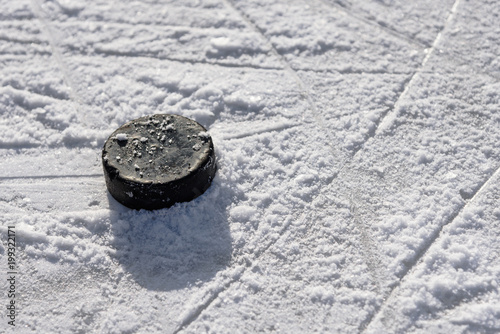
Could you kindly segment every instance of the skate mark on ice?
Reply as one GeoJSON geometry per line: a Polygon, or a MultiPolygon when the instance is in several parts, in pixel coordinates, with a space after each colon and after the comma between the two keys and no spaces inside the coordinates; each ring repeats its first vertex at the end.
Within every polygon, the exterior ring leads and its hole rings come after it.
{"type": "Polygon", "coordinates": [[[13,37],[0,36],[0,40],[2,41],[20,44],[25,45],[30,45],[32,44],[43,45],[47,43],[44,41],[39,40],[35,39],[21,39],[13,37]]]}
{"type": "Polygon", "coordinates": [[[3,180],[7,180],[26,179],[50,179],[71,178],[95,178],[99,177],[99,178],[103,177],[103,174],[70,174],[66,175],[49,175],[19,176],[2,176],[0,177],[0,181],[3,180]]]}
{"type": "Polygon", "coordinates": [[[213,301],[215,301],[222,292],[227,290],[228,288],[242,276],[245,270],[243,268],[238,271],[234,274],[232,278],[228,279],[224,282],[213,288],[207,293],[202,297],[202,302],[197,305],[191,309],[185,311],[179,324],[173,332],[173,334],[176,334],[185,329],[200,316],[201,313],[211,305],[213,301]]]}
{"type": "Polygon", "coordinates": [[[386,115],[381,118],[376,126],[375,135],[379,134],[390,129],[394,122],[397,118],[399,114],[399,107],[401,103],[406,96],[415,81],[421,73],[430,58],[433,54],[437,46],[441,40],[443,33],[456,15],[460,0],[456,0],[452,7],[452,8],[441,31],[438,33],[433,43],[426,56],[423,60],[420,66],[413,74],[409,81],[405,85],[404,89],[390,110],[386,115]]]}
{"type": "Polygon", "coordinates": [[[54,60],[55,60],[62,73],[63,79],[69,90],[69,95],[71,99],[79,117],[82,117],[81,123],[89,125],[93,123],[89,121],[87,113],[83,112],[81,106],[85,104],[78,92],[77,86],[73,80],[73,77],[59,49],[59,45],[53,32],[53,29],[49,22],[45,16],[43,10],[37,0],[31,0],[32,10],[35,16],[40,22],[44,31],[48,38],[54,60]]]}
{"type": "Polygon", "coordinates": [[[433,231],[428,240],[415,255],[412,261],[409,262],[405,267],[395,285],[391,288],[384,301],[374,313],[364,327],[361,332],[365,332],[377,317],[384,312],[387,307],[389,307],[390,303],[395,297],[402,284],[411,274],[411,273],[416,266],[421,263],[430,248],[439,238],[444,227],[453,223],[457,217],[467,209],[488,187],[491,182],[498,177],[500,177],[500,167],[498,167],[495,172],[490,175],[475,191],[471,199],[463,202],[461,207],[457,208],[453,214],[442,224],[437,229],[433,231]]]}
{"type": "MultiPolygon", "coordinates": [[[[262,30],[248,17],[234,6],[230,0],[223,0],[231,7],[247,22],[249,26],[262,35],[262,37],[271,49],[273,54],[280,60],[284,67],[284,70],[292,77],[293,77],[309,104],[315,121],[316,127],[324,133],[327,138],[327,142],[325,146],[329,149],[330,153],[335,156],[341,156],[339,151],[331,145],[332,140],[329,139],[329,131],[325,127],[325,122],[322,116],[318,113],[316,105],[309,93],[310,89],[286,60],[276,49],[267,38],[262,30]]],[[[367,236],[365,232],[364,235],[362,226],[359,230],[365,249],[363,253],[365,261],[370,268],[373,277],[375,277],[376,284],[380,287],[382,281],[382,277],[384,277],[383,270],[380,265],[381,261],[376,257],[373,244],[367,241],[363,236],[367,236]]],[[[256,258],[257,258],[266,251],[282,237],[288,226],[284,226],[286,227],[280,232],[279,236],[260,252],[256,258]]],[[[327,185],[330,184],[338,177],[339,173],[335,172],[327,185]]],[[[328,191],[323,187],[315,197],[317,197],[325,191],[328,191]]],[[[301,220],[303,220],[306,214],[302,214],[301,220]]],[[[196,318],[189,322],[192,323],[196,318]]]]}
{"type": "Polygon", "coordinates": [[[56,18],[52,21],[58,24],[56,25],[69,26],[77,26],[80,24],[85,24],[92,23],[98,25],[105,25],[111,27],[141,28],[169,29],[176,32],[181,33],[197,32],[205,34],[208,32],[214,32],[233,33],[236,31],[243,32],[243,28],[211,27],[210,26],[204,27],[196,27],[180,25],[151,23],[150,24],[144,23],[136,23],[122,22],[114,20],[85,19],[83,20],[80,19],[76,21],[63,21],[56,18]]]}
{"type": "MultiPolygon", "coordinates": [[[[1,51],[0,52],[0,57],[8,59],[10,58],[12,59],[16,59],[22,57],[32,57],[33,55],[40,56],[50,56],[53,54],[49,51],[41,50],[34,51],[30,50],[24,53],[20,53],[16,50],[17,51],[12,52],[9,50],[3,50],[1,51]]],[[[27,46],[30,44],[24,44],[27,46]]]]}
{"type": "MultiPolygon", "coordinates": [[[[0,141],[0,149],[4,149],[11,150],[11,149],[18,150],[25,149],[38,148],[42,147],[42,144],[38,143],[20,142],[4,142],[0,141]]],[[[0,180],[4,178],[7,178],[5,177],[0,177],[0,180]]]]}
{"type": "Polygon", "coordinates": [[[275,124],[277,125],[272,125],[258,129],[237,134],[224,136],[223,137],[224,140],[229,140],[246,138],[252,136],[264,133],[276,131],[279,131],[292,128],[299,126],[301,125],[299,124],[275,124]]]}
{"type": "Polygon", "coordinates": [[[4,86],[0,86],[0,94],[6,94],[10,96],[15,104],[20,107],[28,111],[38,108],[42,108],[53,103],[61,102],[66,101],[70,101],[67,96],[63,93],[54,91],[54,89],[50,89],[50,91],[45,94],[26,89],[18,88],[8,85],[4,86]]]}
{"type": "Polygon", "coordinates": [[[28,13],[24,12],[20,13],[9,12],[5,11],[7,12],[0,12],[0,21],[5,22],[18,22],[31,21],[36,18],[32,13],[28,13]]]}
{"type": "MultiPolygon", "coordinates": [[[[48,148],[52,149],[63,148],[86,148],[95,149],[96,145],[92,143],[97,139],[94,138],[90,138],[82,142],[74,143],[70,143],[60,142],[53,144],[49,144],[37,142],[36,143],[24,142],[5,142],[0,140],[0,149],[13,150],[31,149],[38,148],[48,148]]],[[[2,178],[0,176],[0,181],[2,178]]]]}
{"type": "Polygon", "coordinates": [[[408,72],[396,71],[372,70],[368,70],[346,69],[320,69],[322,70],[307,68],[301,68],[296,70],[299,72],[307,72],[318,73],[322,74],[327,73],[347,75],[376,75],[409,75],[413,73],[409,71],[408,72]]]}
{"type": "Polygon", "coordinates": [[[488,177],[476,190],[470,200],[463,201],[462,206],[456,209],[455,211],[446,222],[437,228],[431,235],[427,242],[423,246],[416,254],[413,260],[407,264],[402,272],[399,282],[401,282],[407,275],[419,262],[421,258],[423,258],[429,249],[439,237],[444,227],[451,224],[470,204],[475,202],[476,198],[488,187],[492,180],[496,178],[500,172],[500,167],[498,167],[495,172],[488,177]]]}
{"type": "MultiPolygon", "coordinates": [[[[433,43],[431,48],[419,67],[404,86],[403,90],[397,99],[393,107],[380,118],[376,125],[374,133],[363,142],[353,156],[353,158],[372,137],[390,128],[398,115],[398,109],[400,104],[410,89],[413,83],[425,66],[440,41],[443,32],[456,15],[460,0],[456,0],[446,20],[446,22],[442,29],[437,35],[433,43]]],[[[381,309],[384,308],[393,292],[395,288],[399,285],[401,281],[423,256],[438,237],[443,227],[452,222],[464,208],[462,205],[462,208],[456,211],[448,221],[439,228],[431,235],[429,240],[415,256],[414,260],[410,262],[403,272],[398,283],[393,287],[392,287],[381,305],[367,320],[360,328],[360,332],[364,332],[369,327],[375,317],[379,314],[381,309]]],[[[484,184],[476,191],[473,197],[483,188],[484,184]]],[[[342,168],[347,167],[346,163],[342,168]]]]}
{"type": "Polygon", "coordinates": [[[329,148],[330,152],[335,156],[341,156],[341,152],[330,143],[334,142],[330,138],[328,129],[325,126],[325,119],[318,113],[316,104],[311,97],[310,89],[300,77],[295,69],[293,69],[287,60],[278,52],[276,48],[266,36],[264,32],[244,13],[233,4],[231,0],[222,0],[226,5],[234,10],[248,25],[251,28],[259,34],[270,49],[272,54],[278,59],[283,66],[285,71],[293,78],[301,91],[302,96],[305,98],[310,106],[312,115],[318,128],[320,128],[327,138],[325,145],[329,148]]]}
{"type": "Polygon", "coordinates": [[[379,252],[375,241],[371,239],[371,235],[366,225],[359,213],[357,195],[354,193],[349,196],[350,210],[355,225],[359,233],[362,250],[365,261],[373,280],[377,285],[378,294],[382,294],[384,290],[385,272],[382,262],[377,255],[379,252]]]}
{"type": "Polygon", "coordinates": [[[437,228],[431,235],[427,241],[416,254],[412,261],[408,263],[402,272],[398,281],[392,288],[382,304],[372,318],[375,319],[389,307],[390,301],[394,299],[400,287],[403,283],[411,274],[414,268],[422,262],[424,257],[432,246],[440,237],[444,227],[453,223],[457,217],[458,217],[468,208],[470,204],[475,202],[476,198],[484,192],[492,181],[492,180],[500,176],[500,166],[492,175],[487,178],[475,192],[470,200],[464,201],[462,206],[456,209],[446,222],[437,228]]]}
{"type": "Polygon", "coordinates": [[[70,46],[66,46],[65,49],[76,52],[80,55],[87,56],[97,55],[122,57],[139,59],[142,58],[160,60],[164,60],[181,63],[194,65],[198,64],[216,66],[231,68],[253,69],[260,70],[272,70],[281,71],[283,68],[271,66],[261,66],[249,64],[242,64],[227,62],[228,63],[218,62],[213,62],[201,59],[200,60],[171,57],[165,56],[159,53],[137,52],[131,52],[112,50],[104,50],[97,48],[92,49],[92,51],[84,53],[78,48],[70,46]]]}
{"type": "MultiPolygon", "coordinates": [[[[164,60],[181,63],[198,64],[216,66],[231,68],[251,69],[269,71],[283,71],[285,67],[246,64],[242,64],[229,62],[224,62],[210,61],[202,59],[189,59],[170,57],[157,53],[158,54],[142,52],[131,52],[112,50],[93,49],[89,52],[83,52],[83,50],[68,45],[63,48],[77,53],[84,56],[100,55],[105,56],[111,56],[135,58],[147,58],[159,60],[164,60]]],[[[381,74],[390,75],[410,75],[414,72],[384,71],[374,70],[370,71],[345,69],[341,69],[337,70],[333,69],[324,69],[320,70],[308,68],[302,68],[297,70],[297,71],[317,73],[328,73],[350,75],[348,74],[358,75],[356,74],[371,75],[369,74],[377,75],[381,74]]],[[[434,72],[426,72],[429,73],[436,73],[434,72]]]]}
{"type": "Polygon", "coordinates": [[[433,53],[441,38],[443,32],[455,15],[460,0],[456,0],[442,30],[438,34],[426,56],[419,67],[415,70],[410,78],[404,82],[403,87],[393,106],[383,113],[376,123],[374,129],[358,147],[354,150],[353,158],[364,146],[370,139],[389,129],[397,118],[399,111],[398,112],[400,106],[419,74],[423,73],[425,66],[433,53]]]}
{"type": "Polygon", "coordinates": [[[82,99],[78,96],[78,91],[74,82],[73,81],[71,74],[64,61],[61,53],[50,24],[47,20],[39,3],[35,0],[31,0],[32,5],[32,9],[35,15],[41,23],[44,31],[48,38],[52,53],[58,65],[62,72],[64,80],[66,84],[70,89],[70,95],[72,99],[77,105],[77,110],[79,104],[82,104],[82,99]]]}
{"type": "Polygon", "coordinates": [[[373,19],[371,20],[363,17],[334,2],[332,2],[325,0],[317,0],[330,8],[334,8],[343,14],[348,16],[354,20],[359,21],[383,31],[401,40],[403,40],[421,49],[431,46],[426,43],[417,40],[405,34],[392,29],[392,28],[383,25],[373,19]]]}
{"type": "Polygon", "coordinates": [[[408,79],[403,82],[402,89],[393,106],[384,111],[375,123],[374,129],[367,134],[362,142],[357,145],[352,152],[351,158],[346,160],[339,171],[343,171],[360,151],[364,148],[365,144],[374,137],[387,130],[392,126],[398,115],[399,106],[403,101],[419,74],[428,73],[436,73],[434,72],[425,72],[424,69],[426,64],[430,58],[439,42],[441,39],[442,33],[447,27],[456,14],[460,0],[456,0],[446,20],[446,22],[442,29],[437,35],[432,45],[432,47],[429,51],[419,67],[411,75],[408,79]]]}
{"type": "Polygon", "coordinates": [[[284,234],[288,229],[292,221],[297,220],[301,223],[305,220],[306,213],[302,213],[301,217],[292,217],[287,220],[279,232],[279,236],[274,240],[270,240],[266,245],[255,252],[255,256],[253,257],[252,262],[245,261],[245,259],[241,259],[243,263],[237,267],[231,277],[225,280],[217,286],[213,288],[209,288],[209,291],[202,297],[202,301],[192,308],[185,311],[183,316],[173,334],[176,334],[183,330],[187,329],[219,296],[223,292],[228,290],[233,284],[239,280],[248,269],[254,267],[251,263],[256,261],[272,247],[284,234]]]}

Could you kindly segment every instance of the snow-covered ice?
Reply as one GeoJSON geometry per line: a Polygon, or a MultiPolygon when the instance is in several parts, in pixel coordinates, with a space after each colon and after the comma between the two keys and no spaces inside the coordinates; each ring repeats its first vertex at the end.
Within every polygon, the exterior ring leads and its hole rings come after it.
{"type": "MultiPolygon", "coordinates": [[[[0,239],[1,332],[30,333],[428,333],[500,333],[500,56],[499,3],[494,0],[403,1],[399,0],[172,0],[154,1],[0,0],[0,239]],[[206,127],[213,139],[218,159],[218,172],[209,190],[196,200],[158,211],[134,211],[121,206],[107,193],[101,165],[101,145],[116,128],[140,116],[169,112],[194,119],[206,127]],[[7,226],[15,226],[17,246],[16,325],[14,330],[7,317],[7,226]]],[[[121,133],[116,140],[128,140],[121,133]]]]}

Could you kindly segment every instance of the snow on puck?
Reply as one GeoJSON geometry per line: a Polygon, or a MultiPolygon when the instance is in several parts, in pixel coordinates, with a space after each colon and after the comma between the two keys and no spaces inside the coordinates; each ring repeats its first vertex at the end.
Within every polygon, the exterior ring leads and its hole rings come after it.
{"type": "Polygon", "coordinates": [[[205,128],[195,121],[178,115],[158,114],[137,119],[127,123],[112,133],[104,145],[102,155],[105,178],[107,187],[110,193],[117,201],[130,208],[151,210],[169,207],[179,202],[187,202],[197,197],[206,191],[211,183],[216,171],[215,155],[212,140],[205,128]]]}

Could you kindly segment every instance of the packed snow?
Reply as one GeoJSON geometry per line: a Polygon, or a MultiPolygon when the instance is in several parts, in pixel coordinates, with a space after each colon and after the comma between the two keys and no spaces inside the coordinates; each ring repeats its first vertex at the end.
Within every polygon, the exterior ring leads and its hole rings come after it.
{"type": "MultiPolygon", "coordinates": [[[[482,333],[500,333],[500,32],[498,24],[500,5],[496,0],[403,1],[399,0],[172,0],[154,1],[0,0],[0,248],[1,332],[12,333],[482,333]],[[157,211],[131,210],[116,202],[106,190],[100,153],[105,140],[121,125],[141,116],[169,112],[201,122],[215,143],[218,171],[209,190],[193,201],[157,211]],[[16,297],[8,297],[8,226],[16,228],[16,297]],[[17,308],[13,327],[6,306],[13,299],[17,308]]],[[[116,135],[118,141],[128,140],[125,134],[116,135]]]]}

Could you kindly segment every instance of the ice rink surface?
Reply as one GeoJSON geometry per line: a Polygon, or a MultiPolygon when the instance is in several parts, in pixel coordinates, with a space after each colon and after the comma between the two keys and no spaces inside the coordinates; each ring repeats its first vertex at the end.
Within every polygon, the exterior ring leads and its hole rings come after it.
{"type": "Polygon", "coordinates": [[[500,333],[500,4],[497,0],[415,1],[393,0],[162,0],[154,1],[0,0],[0,298],[2,306],[0,332],[31,333],[500,333]],[[134,118],[157,113],[171,113],[193,118],[207,128],[214,141],[219,169],[210,190],[194,201],[154,212],[125,209],[107,194],[100,157],[103,143],[116,128],[134,118]],[[16,328],[8,324],[8,225],[16,232],[16,328]]]}

